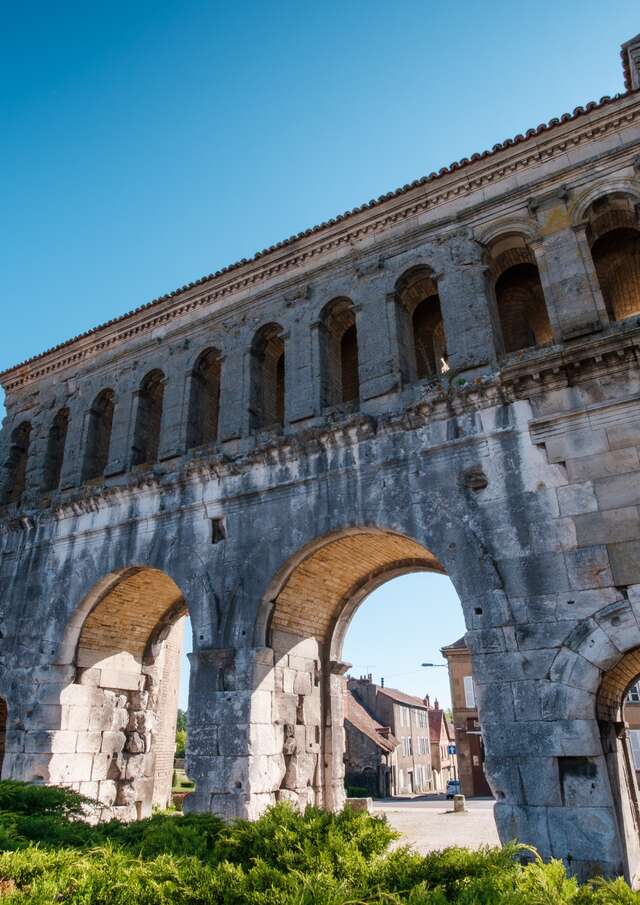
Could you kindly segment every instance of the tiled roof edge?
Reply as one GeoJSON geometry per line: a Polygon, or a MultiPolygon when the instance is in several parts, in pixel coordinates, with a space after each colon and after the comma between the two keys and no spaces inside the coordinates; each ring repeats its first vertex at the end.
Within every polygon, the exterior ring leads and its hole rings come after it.
{"type": "Polygon", "coordinates": [[[502,151],[523,143],[541,134],[637,92],[630,89],[630,77],[627,64],[625,71],[625,92],[603,97],[598,101],[592,101],[583,106],[576,107],[571,114],[565,113],[537,126],[493,146],[491,150],[475,153],[418,179],[314,226],[259,251],[250,258],[243,258],[213,273],[209,274],[79,334],[0,372],[0,378],[18,369],[34,362],[131,317],[220,276],[226,275],[290,245],[301,239],[309,237],[365,211],[376,207],[392,199],[397,198],[417,187],[430,183],[479,161],[492,157],[502,151]]]}

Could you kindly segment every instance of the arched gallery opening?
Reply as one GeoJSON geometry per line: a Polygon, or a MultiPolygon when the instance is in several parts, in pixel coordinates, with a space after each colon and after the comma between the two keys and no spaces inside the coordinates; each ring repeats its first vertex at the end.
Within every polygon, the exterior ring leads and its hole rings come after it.
{"type": "Polygon", "coordinates": [[[600,287],[610,321],[620,321],[640,313],[640,228],[637,200],[621,192],[611,194],[597,200],[592,204],[586,214],[587,238],[600,287]]]}
{"type": "Polygon", "coordinates": [[[128,820],[149,816],[153,807],[165,808],[171,801],[181,660],[187,605],[180,589],[168,575],[156,569],[133,567],[104,580],[87,599],[70,624],[62,651],[62,660],[74,665],[74,681],[61,692],[61,721],[50,760],[47,781],[71,786],[101,804],[104,816],[128,820]]]}
{"type": "MultiPolygon", "coordinates": [[[[400,696],[395,700],[394,731],[408,715],[415,723],[398,733],[405,739],[393,765],[389,759],[387,775],[374,777],[388,783],[381,791],[397,795],[443,791],[443,777],[433,775],[427,711],[436,703],[437,689],[442,689],[441,701],[449,703],[447,669],[441,668],[437,677],[420,665],[431,657],[441,662],[440,647],[455,641],[465,632],[460,602],[439,561],[414,539],[388,531],[355,529],[322,542],[302,552],[277,578],[264,609],[266,642],[274,651],[275,677],[275,721],[282,725],[285,769],[274,799],[289,801],[302,808],[309,804],[340,808],[345,796],[345,708],[352,690],[360,705],[371,714],[375,710],[369,695],[377,693],[372,684],[397,690],[409,686],[418,702],[410,715],[400,696]],[[408,621],[398,628],[392,600],[386,612],[374,606],[368,609],[375,632],[386,638],[402,636],[400,655],[410,675],[390,675],[372,682],[373,665],[364,660],[352,665],[345,655],[351,622],[362,606],[363,618],[367,612],[367,599],[398,582],[395,604],[408,621]],[[426,594],[411,607],[404,607],[402,596],[408,592],[407,575],[413,579],[411,594],[426,594]],[[422,638],[429,647],[418,644],[410,656],[409,639],[422,638]],[[437,642],[429,627],[440,624],[444,632],[437,642]],[[442,617],[444,603],[456,613],[452,619],[442,617]],[[426,702],[430,683],[435,692],[426,702]],[[420,577],[433,579],[421,586],[420,577]],[[414,750],[408,748],[412,737],[414,750]]],[[[390,728],[378,721],[381,733],[390,728]]]]}

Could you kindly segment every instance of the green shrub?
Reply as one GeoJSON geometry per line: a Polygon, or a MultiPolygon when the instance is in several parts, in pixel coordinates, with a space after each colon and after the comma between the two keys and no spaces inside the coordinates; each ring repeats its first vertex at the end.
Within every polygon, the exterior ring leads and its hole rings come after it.
{"type": "Polygon", "coordinates": [[[397,835],[383,819],[346,810],[336,815],[310,807],[303,816],[284,804],[275,806],[253,823],[239,819],[227,824],[211,814],[179,815],[163,813],[128,825],[114,821],[92,826],[78,819],[84,800],[65,791],[0,782],[0,895],[3,905],[159,905],[423,905],[640,905],[640,897],[622,881],[597,881],[581,886],[567,874],[561,861],[542,862],[532,849],[513,843],[502,848],[486,848],[475,852],[455,847],[424,857],[404,847],[388,852],[388,845],[397,835]]]}
{"type": "Polygon", "coordinates": [[[73,791],[62,787],[34,785],[13,780],[2,780],[0,784],[0,811],[5,811],[17,814],[40,815],[78,816],[83,813],[83,806],[88,803],[88,799],[73,791]]]}

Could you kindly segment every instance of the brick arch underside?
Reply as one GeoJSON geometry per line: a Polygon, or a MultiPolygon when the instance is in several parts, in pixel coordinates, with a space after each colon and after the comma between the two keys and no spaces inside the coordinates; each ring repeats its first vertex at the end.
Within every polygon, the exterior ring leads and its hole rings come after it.
{"type": "Polygon", "coordinates": [[[420,544],[409,538],[392,533],[372,531],[347,534],[329,542],[310,553],[292,570],[275,599],[271,630],[313,637],[322,642],[326,642],[345,608],[363,593],[367,593],[389,576],[403,572],[423,570],[445,572],[435,557],[420,544]]]}
{"type": "Polygon", "coordinates": [[[50,767],[50,781],[68,784],[101,803],[104,816],[129,820],[149,815],[154,805],[164,807],[170,802],[180,662],[186,604],[180,589],[164,572],[149,568],[135,568],[127,571],[101,596],[84,621],[79,636],[74,661],[75,681],[62,692],[62,723],[50,767]]]}
{"type": "Polygon", "coordinates": [[[275,782],[271,789],[275,801],[288,801],[301,809],[310,804],[340,809],[344,801],[344,702],[346,665],[340,661],[342,641],[352,615],[368,593],[393,576],[412,571],[445,571],[435,557],[414,540],[394,533],[372,530],[349,533],[321,544],[300,559],[286,577],[275,597],[267,640],[273,651],[275,693],[273,717],[281,747],[274,760],[275,782]]]}

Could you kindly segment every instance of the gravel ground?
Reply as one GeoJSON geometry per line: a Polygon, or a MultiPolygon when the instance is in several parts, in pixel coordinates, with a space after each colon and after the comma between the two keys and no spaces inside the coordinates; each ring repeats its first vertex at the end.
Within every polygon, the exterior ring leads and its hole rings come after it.
{"type": "Polygon", "coordinates": [[[424,796],[419,798],[378,800],[374,802],[373,814],[385,813],[392,826],[402,833],[402,838],[397,844],[410,844],[421,854],[455,845],[476,849],[484,845],[498,845],[499,841],[493,814],[493,799],[471,799],[466,802],[466,811],[462,814],[452,814],[453,803],[442,796],[424,796]]]}

